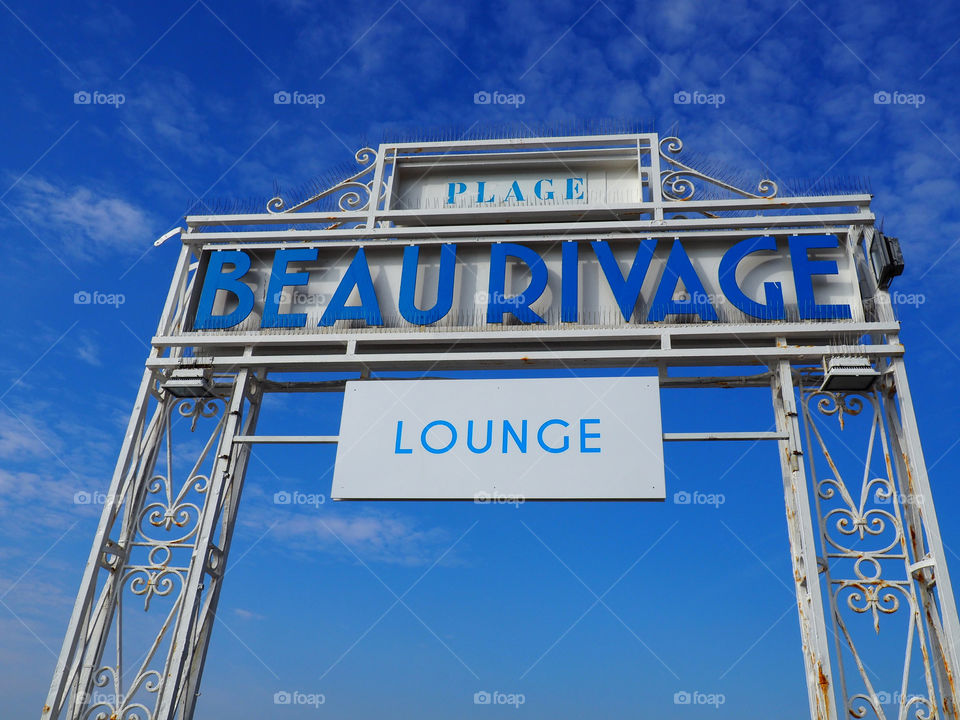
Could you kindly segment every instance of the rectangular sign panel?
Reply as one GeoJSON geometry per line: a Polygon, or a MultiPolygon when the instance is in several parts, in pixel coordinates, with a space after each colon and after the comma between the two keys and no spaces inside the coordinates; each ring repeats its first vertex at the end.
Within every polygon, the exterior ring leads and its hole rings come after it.
{"type": "Polygon", "coordinates": [[[293,247],[276,250],[219,250],[208,253],[193,319],[193,330],[266,331],[270,333],[378,328],[452,327],[496,332],[509,326],[609,327],[677,322],[732,323],[779,321],[863,320],[863,314],[852,256],[837,235],[789,235],[695,242],[669,238],[586,242],[407,245],[343,248],[293,247]]]}
{"type": "Polygon", "coordinates": [[[422,160],[424,167],[408,167],[412,162],[406,163],[394,179],[392,205],[395,209],[423,209],[474,208],[535,205],[556,207],[570,205],[636,203],[644,201],[635,153],[633,158],[609,158],[604,161],[570,158],[563,162],[540,160],[537,168],[531,169],[528,164],[485,158],[482,165],[449,161],[438,163],[436,159],[422,160]]]}
{"type": "Polygon", "coordinates": [[[333,499],[454,499],[496,503],[529,500],[666,499],[658,379],[622,376],[618,378],[549,379],[360,381],[347,383],[332,490],[333,499]]]}

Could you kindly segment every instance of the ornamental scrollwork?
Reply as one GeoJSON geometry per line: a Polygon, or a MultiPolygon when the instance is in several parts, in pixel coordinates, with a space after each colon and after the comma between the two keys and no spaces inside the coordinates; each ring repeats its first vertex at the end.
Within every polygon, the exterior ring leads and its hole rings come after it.
{"type": "Polygon", "coordinates": [[[185,399],[177,403],[177,412],[183,417],[191,419],[191,431],[195,431],[197,423],[200,418],[212,418],[222,409],[218,403],[224,402],[219,398],[195,398],[193,399],[185,399]]]}
{"type": "Polygon", "coordinates": [[[759,182],[755,193],[743,189],[692,167],[680,161],[677,156],[683,151],[683,143],[677,136],[661,138],[659,145],[659,156],[673,168],[661,171],[660,183],[663,195],[666,200],[678,200],[683,201],[692,199],[697,192],[696,179],[701,181],[725,189],[742,197],[758,199],[771,199],[777,196],[779,189],[777,183],[769,179],[763,179],[759,182]]]}
{"type": "Polygon", "coordinates": [[[841,430],[844,430],[845,415],[856,416],[861,412],[864,406],[863,397],[857,394],[847,393],[835,393],[827,391],[819,391],[812,394],[812,398],[817,398],[817,411],[826,416],[837,415],[841,430]]]}
{"type": "Polygon", "coordinates": [[[907,497],[899,492],[898,471],[893,464],[887,401],[876,390],[858,393],[836,393],[819,390],[820,377],[811,377],[814,387],[801,387],[801,405],[806,436],[807,466],[811,476],[820,541],[819,563],[826,587],[834,633],[838,641],[841,698],[847,715],[854,718],[930,720],[939,716],[931,699],[936,697],[929,666],[930,648],[924,627],[918,591],[910,570],[912,552],[902,510],[907,497]],[[858,639],[863,633],[899,635],[899,622],[906,622],[910,630],[903,651],[903,672],[891,677],[890,684],[877,686],[878,676],[864,663],[858,639]],[[905,678],[921,692],[909,694],[907,682],[905,678]],[[923,672],[918,674],[916,666],[923,663],[923,672]],[[832,419],[839,420],[839,431],[832,419]]]}
{"type": "Polygon", "coordinates": [[[134,696],[142,690],[155,695],[160,688],[161,673],[156,670],[140,671],[126,692],[122,692],[117,668],[110,666],[102,666],[94,675],[94,689],[89,698],[90,703],[82,716],[84,720],[153,720],[155,713],[142,702],[134,701],[134,696]],[[113,692],[106,692],[108,688],[113,692]]]}
{"type": "Polygon", "coordinates": [[[269,200],[266,207],[268,212],[272,214],[296,212],[325,198],[334,196],[341,211],[363,210],[378,202],[386,186],[382,181],[379,189],[374,190],[374,179],[364,181],[360,180],[371,173],[376,166],[377,152],[371,148],[365,147],[357,151],[355,158],[360,168],[357,172],[327,188],[288,208],[284,199],[278,194],[269,200]]]}

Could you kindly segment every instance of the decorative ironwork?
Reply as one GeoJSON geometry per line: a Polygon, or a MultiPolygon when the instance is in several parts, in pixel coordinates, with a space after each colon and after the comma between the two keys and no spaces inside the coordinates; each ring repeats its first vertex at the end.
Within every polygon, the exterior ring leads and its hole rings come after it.
{"type": "Polygon", "coordinates": [[[379,203],[386,186],[381,180],[379,192],[374,192],[375,178],[364,182],[360,179],[373,172],[376,166],[377,152],[371,148],[365,147],[357,151],[355,158],[361,169],[352,175],[330,187],[288,208],[285,207],[286,203],[279,195],[272,198],[266,205],[268,213],[293,213],[313,204],[326,197],[337,196],[337,206],[344,211],[367,209],[379,203]]]}
{"type": "MultiPolygon", "coordinates": [[[[77,649],[77,658],[65,680],[72,693],[65,705],[72,707],[69,717],[85,720],[152,720],[168,717],[163,707],[167,695],[181,693],[191,680],[176,669],[175,658],[180,655],[175,635],[187,616],[193,617],[196,601],[190,603],[192,559],[202,547],[204,557],[223,557],[226,538],[204,535],[205,519],[220,512],[227,494],[238,491],[223,463],[240,460],[230,439],[237,425],[227,423],[237,413],[226,410],[237,406],[238,379],[231,394],[223,398],[178,398],[157,390],[157,378],[152,378],[150,395],[158,401],[148,423],[145,410],[140,416],[121,488],[110,501],[112,522],[101,554],[99,590],[86,601],[80,621],[90,635],[77,649]],[[124,653],[124,628],[133,612],[141,616],[134,625],[152,634],[152,643],[141,653],[124,653]],[[199,435],[204,439],[195,460],[185,466],[183,448],[199,435]]],[[[210,596],[219,581],[220,563],[204,564],[200,596],[210,596]]],[[[187,645],[194,646],[200,629],[190,631],[187,645]]],[[[256,401],[252,387],[243,396],[245,402],[256,401]]]]}
{"type": "Polygon", "coordinates": [[[904,518],[905,508],[917,498],[903,493],[893,466],[884,398],[876,391],[865,393],[834,393],[802,387],[802,408],[822,554],[821,562],[835,638],[839,688],[844,709],[853,718],[932,720],[939,717],[932,653],[934,639],[929,636],[925,614],[937,611],[920,600],[920,589],[912,571],[913,555],[904,518]],[[906,628],[902,674],[886,684],[868,664],[860,647],[866,643],[858,617],[868,617],[874,637],[883,633],[887,642],[900,644],[906,628]],[[839,418],[841,436],[823,420],[832,416],[839,418]],[[860,416],[862,421],[845,428],[844,416],[860,416]],[[835,443],[843,447],[842,460],[828,447],[835,443]],[[818,465],[825,463],[828,471],[818,478],[818,465]]]}
{"type": "Polygon", "coordinates": [[[778,192],[778,184],[771,179],[762,179],[758,184],[756,194],[714,177],[683,163],[676,156],[683,151],[683,143],[677,136],[662,138],[659,143],[659,154],[664,161],[676,169],[661,170],[660,182],[664,198],[668,200],[689,200],[693,198],[697,190],[694,180],[698,179],[722,188],[746,198],[769,199],[776,197],[778,192]]]}

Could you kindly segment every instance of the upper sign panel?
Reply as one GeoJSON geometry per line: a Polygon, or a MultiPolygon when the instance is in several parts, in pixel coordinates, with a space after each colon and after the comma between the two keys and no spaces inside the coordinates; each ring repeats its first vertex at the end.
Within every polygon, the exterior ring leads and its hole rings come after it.
{"type": "Polygon", "coordinates": [[[391,206],[399,210],[541,206],[575,206],[638,203],[643,201],[641,175],[635,155],[632,161],[628,158],[594,158],[587,163],[572,157],[561,161],[549,158],[508,162],[494,158],[479,162],[434,161],[429,164],[407,162],[399,166],[393,179],[391,206]]]}

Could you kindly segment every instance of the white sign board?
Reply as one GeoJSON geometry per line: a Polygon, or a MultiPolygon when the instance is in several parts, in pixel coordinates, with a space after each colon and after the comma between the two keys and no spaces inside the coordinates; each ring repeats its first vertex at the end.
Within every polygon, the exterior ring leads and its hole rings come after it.
{"type": "Polygon", "coordinates": [[[638,203],[643,201],[640,177],[634,160],[620,158],[599,162],[592,160],[588,163],[569,159],[565,162],[545,162],[541,159],[534,169],[527,163],[487,159],[479,166],[475,164],[439,163],[434,159],[420,161],[426,164],[419,168],[412,162],[406,163],[394,181],[392,206],[397,209],[434,209],[518,206],[552,206],[638,203]]]}
{"type": "Polygon", "coordinates": [[[623,376],[619,378],[358,381],[347,383],[332,490],[333,499],[452,499],[498,502],[533,500],[666,499],[658,379],[623,376]]]}

